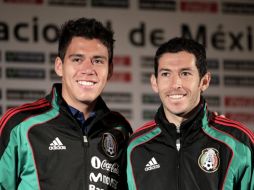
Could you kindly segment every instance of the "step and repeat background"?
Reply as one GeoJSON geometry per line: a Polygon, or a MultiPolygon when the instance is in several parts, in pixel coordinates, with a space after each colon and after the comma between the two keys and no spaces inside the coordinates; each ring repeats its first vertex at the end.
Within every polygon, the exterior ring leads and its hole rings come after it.
{"type": "Polygon", "coordinates": [[[152,118],[160,103],[158,96],[154,94],[150,86],[149,79],[150,75],[153,71],[153,57],[158,46],[170,38],[177,36],[183,36],[195,39],[206,46],[209,69],[212,73],[212,84],[205,94],[210,109],[221,113],[232,119],[240,121],[254,131],[254,2],[250,0],[132,0],[0,0],[0,117],[8,108],[33,101],[46,95],[50,90],[53,83],[60,82],[54,71],[54,61],[57,51],[57,27],[69,19],[81,17],[94,17],[106,25],[110,25],[115,32],[115,41],[114,74],[103,93],[103,97],[112,109],[119,111],[128,118],[134,129],[152,118]]]}

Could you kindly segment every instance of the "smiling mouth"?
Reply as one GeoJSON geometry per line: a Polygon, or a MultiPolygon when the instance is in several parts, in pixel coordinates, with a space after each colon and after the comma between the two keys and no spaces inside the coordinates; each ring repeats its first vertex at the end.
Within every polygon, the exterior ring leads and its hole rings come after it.
{"type": "Polygon", "coordinates": [[[79,84],[83,86],[93,86],[97,83],[94,82],[88,81],[77,81],[78,83],[79,84]]]}
{"type": "Polygon", "coordinates": [[[183,98],[185,96],[181,94],[182,95],[178,94],[174,94],[176,95],[169,95],[170,98],[173,99],[177,100],[183,98]]]}

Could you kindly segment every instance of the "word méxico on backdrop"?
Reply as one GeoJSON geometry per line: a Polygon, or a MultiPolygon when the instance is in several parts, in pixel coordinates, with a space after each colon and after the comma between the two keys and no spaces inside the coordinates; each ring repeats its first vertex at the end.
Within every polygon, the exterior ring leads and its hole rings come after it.
{"type": "MultiPolygon", "coordinates": [[[[241,31],[230,31],[224,28],[223,24],[219,24],[217,28],[210,28],[203,24],[198,25],[196,29],[194,26],[187,24],[181,24],[181,36],[188,38],[193,39],[204,45],[208,48],[210,47],[216,50],[222,51],[226,50],[233,51],[237,50],[240,51],[253,51],[253,47],[254,43],[252,26],[246,26],[245,28],[241,28],[241,31]],[[195,33],[191,31],[197,31],[195,33]]],[[[34,17],[30,22],[18,22],[11,26],[12,25],[0,20],[0,41],[4,41],[8,42],[12,38],[18,42],[38,42],[42,40],[48,43],[56,43],[58,38],[58,25],[53,23],[49,23],[42,26],[39,21],[38,17],[34,17]]],[[[148,30],[147,24],[144,22],[140,22],[137,27],[130,29],[128,36],[130,44],[136,47],[143,47],[149,45],[156,47],[160,46],[168,38],[165,34],[165,30],[161,28],[152,28],[148,30]]],[[[112,21],[109,20],[105,22],[105,26],[112,27],[113,26],[112,21]]]]}

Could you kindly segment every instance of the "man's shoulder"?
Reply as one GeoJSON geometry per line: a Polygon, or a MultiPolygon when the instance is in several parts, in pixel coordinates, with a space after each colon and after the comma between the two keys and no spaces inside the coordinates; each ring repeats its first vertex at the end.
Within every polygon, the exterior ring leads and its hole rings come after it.
{"type": "Polygon", "coordinates": [[[128,120],[120,113],[115,111],[111,111],[109,112],[108,112],[102,120],[103,124],[107,126],[110,126],[110,128],[119,128],[119,129],[121,128],[125,130],[126,132],[131,134],[132,133],[132,129],[130,124],[128,120]]]}
{"type": "Polygon", "coordinates": [[[156,128],[156,123],[153,119],[152,121],[147,122],[140,127],[136,129],[134,133],[140,133],[140,132],[144,133],[148,130],[150,130],[154,128],[155,126],[156,128]]]}
{"type": "Polygon", "coordinates": [[[150,136],[155,135],[153,134],[157,133],[155,134],[160,133],[160,130],[157,125],[155,121],[154,120],[152,121],[147,122],[140,127],[135,130],[130,139],[130,141],[132,141],[136,139],[145,135],[149,135],[150,133],[150,136]],[[158,129],[156,133],[154,130],[158,129]]]}
{"type": "Polygon", "coordinates": [[[0,129],[2,129],[7,126],[15,126],[17,125],[28,118],[30,118],[43,112],[44,112],[50,108],[51,106],[50,101],[49,103],[45,98],[37,100],[34,102],[28,103],[15,107],[8,109],[1,119],[0,122],[0,129]]]}
{"type": "Polygon", "coordinates": [[[210,124],[211,126],[222,134],[226,135],[248,146],[254,148],[254,133],[248,127],[243,124],[239,122],[225,117],[217,116],[213,116],[210,120],[210,124]]]}
{"type": "Polygon", "coordinates": [[[130,125],[127,119],[120,113],[116,111],[110,111],[107,115],[106,113],[106,117],[104,117],[104,121],[112,123],[119,123],[127,125],[130,125]]]}

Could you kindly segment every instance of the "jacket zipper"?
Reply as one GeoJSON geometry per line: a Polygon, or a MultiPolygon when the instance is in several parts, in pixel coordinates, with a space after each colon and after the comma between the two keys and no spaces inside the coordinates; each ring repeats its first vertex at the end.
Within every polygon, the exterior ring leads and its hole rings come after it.
{"type": "Polygon", "coordinates": [[[87,160],[88,162],[87,155],[87,149],[89,144],[88,143],[88,139],[86,135],[83,135],[84,152],[84,190],[85,190],[90,187],[87,187],[88,182],[88,178],[87,174],[88,176],[87,167],[87,160]]]}
{"type": "MultiPolygon", "coordinates": [[[[85,177],[83,186],[84,190],[85,190],[89,188],[87,185],[88,184],[88,180],[89,176],[86,175],[88,175],[87,168],[87,161],[88,163],[87,154],[87,150],[89,145],[88,138],[85,134],[83,134],[83,132],[81,128],[79,127],[81,131],[81,135],[82,133],[83,135],[83,139],[84,151],[84,179],[85,177]]],[[[76,123],[79,125],[77,121],[70,115],[70,113],[64,109],[63,110],[67,115],[71,116],[72,120],[73,118],[75,124],[76,123]]]]}
{"type": "Polygon", "coordinates": [[[177,171],[178,169],[177,174],[178,174],[177,177],[177,189],[179,190],[180,188],[180,150],[181,148],[180,135],[181,130],[180,132],[180,126],[176,126],[177,137],[176,141],[177,157],[177,171]]]}
{"type": "Polygon", "coordinates": [[[176,129],[177,134],[176,145],[176,146],[178,153],[181,147],[180,138],[180,126],[177,126],[176,129]]]}
{"type": "Polygon", "coordinates": [[[84,142],[83,140],[84,144],[88,143],[87,135],[86,137],[84,134],[83,138],[84,142]]]}

